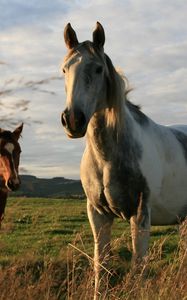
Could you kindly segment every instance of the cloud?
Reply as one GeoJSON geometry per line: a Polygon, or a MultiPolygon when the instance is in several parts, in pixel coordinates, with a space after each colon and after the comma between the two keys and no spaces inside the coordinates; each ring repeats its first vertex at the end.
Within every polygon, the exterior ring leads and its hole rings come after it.
{"type": "Polygon", "coordinates": [[[8,0],[6,1],[2,1],[1,5],[0,16],[0,24],[2,29],[9,29],[13,27],[20,27],[30,25],[34,25],[38,24],[40,28],[45,22],[45,29],[48,23],[48,27],[54,18],[55,17],[61,15],[61,17],[70,9],[72,5],[66,1],[55,0],[52,2],[49,0],[39,0],[41,1],[33,0],[28,2],[21,0],[8,0]]]}

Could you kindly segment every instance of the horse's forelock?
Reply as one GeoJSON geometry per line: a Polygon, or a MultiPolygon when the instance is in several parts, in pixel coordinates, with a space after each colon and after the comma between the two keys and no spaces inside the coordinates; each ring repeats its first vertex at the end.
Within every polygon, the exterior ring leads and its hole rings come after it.
{"type": "Polygon", "coordinates": [[[13,135],[11,131],[5,130],[4,130],[0,132],[0,138],[7,140],[12,140],[13,139],[13,135]]]}
{"type": "Polygon", "coordinates": [[[86,50],[91,56],[95,56],[101,58],[99,59],[103,59],[103,54],[101,50],[96,47],[93,43],[94,42],[89,41],[85,41],[81,43],[80,43],[75,47],[69,50],[66,56],[65,57],[65,61],[66,61],[71,58],[71,56],[75,55],[77,53],[81,53],[81,52],[86,50]]]}

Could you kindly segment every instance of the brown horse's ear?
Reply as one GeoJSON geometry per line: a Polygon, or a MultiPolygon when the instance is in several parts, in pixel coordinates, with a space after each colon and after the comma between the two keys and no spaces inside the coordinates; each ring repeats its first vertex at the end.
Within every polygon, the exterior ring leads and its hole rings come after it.
{"type": "Polygon", "coordinates": [[[64,31],[64,37],[65,43],[67,47],[69,50],[77,46],[79,43],[75,32],[71,26],[71,25],[72,24],[68,23],[65,28],[64,31]]]}
{"type": "Polygon", "coordinates": [[[105,40],[105,34],[103,26],[98,22],[96,23],[96,27],[93,33],[93,42],[96,47],[101,48],[104,46],[105,40]]]}
{"type": "Polygon", "coordinates": [[[13,132],[14,135],[17,141],[19,139],[23,129],[23,122],[21,125],[16,128],[13,132]]]}

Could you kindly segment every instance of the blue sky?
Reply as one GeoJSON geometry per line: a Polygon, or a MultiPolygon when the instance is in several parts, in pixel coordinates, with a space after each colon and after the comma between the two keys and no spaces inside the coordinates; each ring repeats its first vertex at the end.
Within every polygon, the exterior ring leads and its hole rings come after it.
{"type": "Polygon", "coordinates": [[[11,119],[14,123],[24,121],[25,125],[21,146],[22,146],[21,173],[32,174],[41,177],[49,177],[61,176],[72,178],[79,178],[79,166],[85,143],[85,139],[71,140],[66,137],[60,122],[60,115],[65,106],[65,97],[63,76],[61,80],[60,66],[66,51],[63,39],[63,30],[66,23],[70,22],[76,31],[79,40],[91,39],[96,21],[100,21],[105,29],[106,38],[105,51],[111,58],[115,66],[121,68],[125,73],[131,85],[134,89],[129,96],[131,101],[142,106],[142,110],[155,121],[164,124],[187,123],[187,28],[186,24],[187,16],[187,2],[183,0],[152,0],[94,0],[87,1],[83,0],[72,1],[64,0],[44,1],[4,0],[0,0],[0,90],[7,88],[14,91],[0,97],[1,113],[0,111],[1,127],[11,128],[12,125],[3,120],[4,116],[11,114],[11,119]],[[54,78],[41,85],[29,86],[29,82],[33,81],[37,82],[49,78],[54,78]],[[25,109],[14,105],[21,100],[27,101],[25,109]]]}

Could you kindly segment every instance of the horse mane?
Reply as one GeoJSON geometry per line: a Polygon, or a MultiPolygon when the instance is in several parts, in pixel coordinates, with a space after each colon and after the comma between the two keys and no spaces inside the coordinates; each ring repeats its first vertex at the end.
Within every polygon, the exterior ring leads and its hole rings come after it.
{"type": "Polygon", "coordinates": [[[115,129],[115,128],[120,132],[123,127],[124,123],[124,102],[126,99],[127,94],[131,91],[130,90],[128,86],[128,81],[124,75],[123,76],[118,72],[117,72],[112,63],[111,59],[105,54],[105,59],[108,71],[106,76],[107,84],[107,100],[108,108],[106,111],[105,115],[107,126],[111,127],[115,129]]]}
{"type": "Polygon", "coordinates": [[[149,118],[141,111],[141,107],[138,105],[133,104],[133,103],[128,100],[126,100],[126,105],[131,113],[131,114],[135,121],[141,125],[144,125],[148,123],[149,118]]]}
{"type": "Polygon", "coordinates": [[[113,65],[109,57],[105,53],[105,58],[108,70],[107,79],[107,100],[108,108],[106,111],[105,115],[107,126],[111,127],[115,129],[116,128],[119,133],[123,128],[125,119],[124,114],[125,107],[127,107],[135,121],[140,124],[143,125],[148,123],[148,117],[141,111],[141,107],[130,102],[127,98],[127,94],[133,89],[129,87],[128,80],[125,75],[121,72],[116,70],[113,65]]]}

